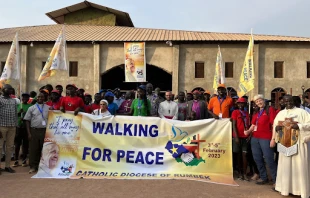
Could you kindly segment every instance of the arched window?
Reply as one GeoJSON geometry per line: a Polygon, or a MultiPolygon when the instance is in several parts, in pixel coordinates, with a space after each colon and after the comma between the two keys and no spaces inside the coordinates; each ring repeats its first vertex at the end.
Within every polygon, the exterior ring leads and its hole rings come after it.
{"type": "Polygon", "coordinates": [[[271,91],[271,100],[272,104],[270,104],[276,108],[276,109],[280,109],[279,100],[279,98],[285,95],[286,95],[287,92],[283,89],[283,88],[279,87],[274,89],[271,91]]]}

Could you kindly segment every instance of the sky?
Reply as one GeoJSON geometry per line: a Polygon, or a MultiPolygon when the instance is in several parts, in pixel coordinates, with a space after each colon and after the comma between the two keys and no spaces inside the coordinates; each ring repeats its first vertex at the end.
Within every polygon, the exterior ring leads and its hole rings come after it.
{"type": "MultiPolygon", "coordinates": [[[[89,0],[91,2],[119,10],[129,13],[135,27],[161,29],[183,30],[211,32],[240,33],[250,33],[252,27],[254,34],[283,35],[294,36],[310,37],[310,25],[309,14],[310,0],[157,0],[153,1],[147,0],[89,0]]],[[[56,23],[46,16],[45,13],[82,2],[84,0],[0,0],[1,7],[0,12],[0,28],[4,28],[54,24],[56,23]]]]}

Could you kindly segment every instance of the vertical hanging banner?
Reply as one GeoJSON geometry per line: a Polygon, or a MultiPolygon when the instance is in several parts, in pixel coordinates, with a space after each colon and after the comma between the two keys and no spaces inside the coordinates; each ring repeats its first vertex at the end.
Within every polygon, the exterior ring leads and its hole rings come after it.
{"type": "Polygon", "coordinates": [[[201,181],[229,185],[238,185],[233,181],[232,158],[232,148],[231,123],[229,119],[218,120],[210,119],[187,122],[149,117],[114,116],[104,117],[82,113],[77,116],[50,111],[44,146],[38,173],[33,178],[41,178],[102,179],[106,178],[115,179],[180,179],[201,181]]]}
{"type": "Polygon", "coordinates": [[[126,42],[124,43],[125,63],[125,82],[145,82],[146,80],[146,71],[145,50],[145,43],[143,42],[126,42]]]}
{"type": "Polygon", "coordinates": [[[250,39],[246,54],[243,66],[240,77],[239,85],[237,91],[239,97],[241,97],[248,93],[249,92],[254,89],[254,81],[255,77],[254,70],[254,56],[253,58],[254,52],[254,39],[252,33],[251,31],[251,34],[250,39]]]}

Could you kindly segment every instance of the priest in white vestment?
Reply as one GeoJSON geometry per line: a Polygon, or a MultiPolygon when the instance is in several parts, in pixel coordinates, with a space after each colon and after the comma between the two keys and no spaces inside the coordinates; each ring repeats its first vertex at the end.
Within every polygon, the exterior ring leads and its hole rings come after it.
{"type": "Polygon", "coordinates": [[[178,116],[178,106],[176,102],[172,101],[171,102],[172,96],[172,95],[171,91],[167,91],[165,94],[166,101],[162,102],[159,104],[158,113],[160,118],[163,118],[177,120],[178,116]]]}
{"type": "Polygon", "coordinates": [[[299,131],[298,139],[296,144],[297,146],[297,153],[288,157],[280,151],[279,153],[278,170],[276,179],[275,190],[279,192],[284,196],[288,196],[290,193],[294,195],[301,195],[302,198],[309,198],[310,194],[310,114],[304,110],[300,108],[296,108],[293,102],[292,96],[288,95],[283,97],[286,108],[280,111],[276,117],[273,126],[274,126],[273,135],[270,145],[271,147],[275,147],[275,142],[278,141],[278,132],[284,127],[279,125],[279,121],[285,121],[285,118],[293,118],[293,122],[298,122],[297,124],[293,124],[291,128],[299,131]]]}

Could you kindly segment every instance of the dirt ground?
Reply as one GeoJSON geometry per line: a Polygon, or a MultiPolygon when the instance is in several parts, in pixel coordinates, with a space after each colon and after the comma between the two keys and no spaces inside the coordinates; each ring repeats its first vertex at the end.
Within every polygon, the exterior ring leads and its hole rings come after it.
{"type": "MultiPolygon", "coordinates": [[[[4,172],[0,176],[0,198],[18,198],[54,197],[56,198],[61,197],[65,198],[74,197],[91,197],[119,198],[123,197],[130,198],[151,198],[155,197],[166,198],[176,197],[181,198],[185,197],[187,198],[214,197],[218,198],[227,197],[266,198],[271,198],[282,197],[280,194],[271,190],[272,185],[265,185],[261,186],[257,185],[253,182],[241,181],[235,181],[241,186],[237,187],[193,181],[175,180],[125,180],[105,179],[101,180],[85,179],[74,180],[66,179],[31,179],[32,175],[28,174],[29,167],[20,167],[15,168],[16,173],[12,174],[4,172]]],[[[5,166],[2,162],[1,167],[5,166]]]]}

